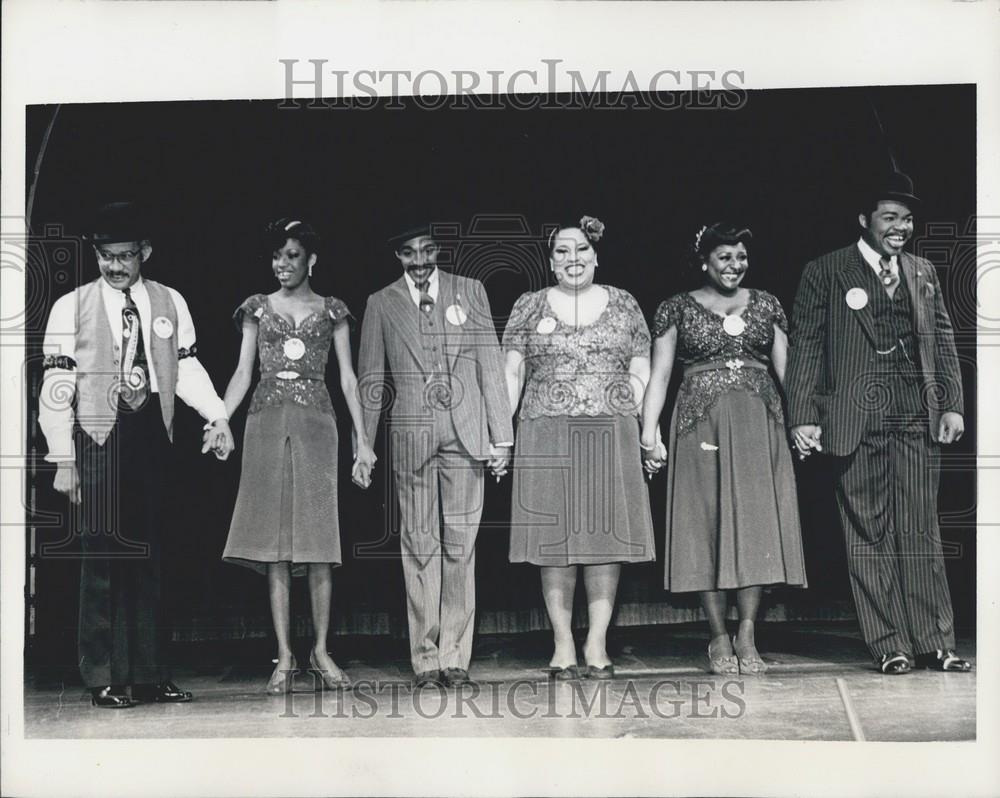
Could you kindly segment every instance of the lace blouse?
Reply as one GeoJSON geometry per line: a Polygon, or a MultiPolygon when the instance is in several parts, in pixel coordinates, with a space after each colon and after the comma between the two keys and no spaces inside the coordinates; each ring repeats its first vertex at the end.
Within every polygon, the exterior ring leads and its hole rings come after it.
{"type": "Polygon", "coordinates": [[[351,316],[345,303],[333,297],[325,297],[323,311],[315,311],[295,326],[273,309],[266,295],[258,294],[250,297],[241,304],[234,313],[234,321],[241,331],[245,318],[255,319],[258,325],[257,341],[261,378],[253,394],[248,412],[255,413],[266,407],[278,406],[287,401],[333,415],[333,407],[325,382],[325,369],[335,327],[351,316]]]}
{"type": "Polygon", "coordinates": [[[751,360],[769,364],[775,326],[787,333],[788,323],[782,307],[774,296],[764,291],[749,289],[748,304],[740,317],[745,325],[740,335],[731,335],[724,329],[722,316],[706,308],[688,293],[677,294],[659,305],[653,320],[653,337],[659,337],[674,327],[678,329],[676,359],[686,367],[718,362],[720,367],[688,374],[684,377],[677,396],[676,415],[676,430],[678,435],[691,430],[699,420],[705,416],[723,393],[734,390],[746,390],[760,395],[772,417],[779,423],[784,424],[781,398],[770,372],[764,369],[739,367],[739,362],[751,360]]]}
{"type": "Polygon", "coordinates": [[[557,317],[547,299],[548,289],[523,294],[514,305],[503,335],[504,351],[517,350],[523,355],[525,363],[525,387],[519,415],[521,419],[555,416],[635,415],[639,410],[634,395],[629,369],[632,357],[649,357],[650,336],[643,314],[636,301],[627,291],[604,285],[609,294],[607,307],[593,323],[579,327],[566,324],[557,317]]]}

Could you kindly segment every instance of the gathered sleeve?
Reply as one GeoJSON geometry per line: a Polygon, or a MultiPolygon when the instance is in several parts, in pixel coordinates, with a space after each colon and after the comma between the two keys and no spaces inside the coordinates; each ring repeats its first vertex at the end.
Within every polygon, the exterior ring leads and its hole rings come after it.
{"type": "Polygon", "coordinates": [[[775,325],[788,335],[789,330],[789,324],[785,313],[780,303],[776,297],[767,292],[762,292],[762,298],[767,314],[775,325]]]}
{"type": "Polygon", "coordinates": [[[680,295],[676,295],[660,303],[654,316],[652,328],[652,338],[659,338],[671,329],[681,323],[683,315],[683,308],[680,295]]]}
{"type": "Polygon", "coordinates": [[[334,297],[326,297],[325,304],[327,314],[333,323],[337,325],[341,322],[346,321],[351,325],[352,329],[357,322],[344,301],[334,297]]]}
{"type": "Polygon", "coordinates": [[[236,309],[233,315],[233,320],[238,330],[242,332],[244,321],[248,319],[259,320],[263,314],[266,303],[266,296],[262,294],[257,294],[249,297],[236,309]]]}
{"type": "Polygon", "coordinates": [[[526,352],[529,337],[533,329],[540,304],[541,292],[530,292],[520,295],[512,309],[503,333],[502,346],[504,351],[517,351],[523,354],[526,352]]]}

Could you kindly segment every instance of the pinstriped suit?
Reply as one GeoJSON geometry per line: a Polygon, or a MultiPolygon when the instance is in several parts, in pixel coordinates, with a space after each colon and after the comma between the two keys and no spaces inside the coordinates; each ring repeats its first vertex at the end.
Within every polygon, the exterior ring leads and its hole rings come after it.
{"type": "Polygon", "coordinates": [[[513,441],[511,417],[504,379],[502,359],[485,290],[480,282],[439,271],[440,290],[432,312],[424,314],[414,303],[404,277],[370,296],[363,321],[359,359],[359,383],[367,437],[374,443],[382,405],[389,404],[390,460],[396,480],[401,516],[401,543],[413,668],[416,673],[453,667],[467,669],[471,656],[475,606],[474,547],[482,510],[484,461],[489,457],[490,444],[513,441]]]}
{"type": "Polygon", "coordinates": [[[851,584],[863,637],[875,657],[894,651],[921,653],[955,646],[951,602],[944,570],[937,516],[939,445],[935,440],[942,412],[964,412],[961,379],[950,319],[942,301],[937,275],[930,262],[903,252],[898,256],[902,295],[910,304],[910,327],[915,345],[911,381],[904,377],[899,350],[888,355],[878,328],[879,312],[887,312],[892,302],[855,243],[806,264],[794,305],[786,384],[791,425],[820,424],[824,452],[837,458],[838,475],[837,498],[846,541],[851,584]],[[847,291],[859,288],[870,298],[863,308],[853,309],[846,301],[847,291]],[[916,408],[920,414],[906,413],[894,418],[895,408],[916,408]]]}

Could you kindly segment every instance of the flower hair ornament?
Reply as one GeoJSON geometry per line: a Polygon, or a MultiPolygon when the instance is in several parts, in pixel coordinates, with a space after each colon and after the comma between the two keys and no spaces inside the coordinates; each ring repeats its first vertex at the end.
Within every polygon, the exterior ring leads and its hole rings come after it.
{"type": "Polygon", "coordinates": [[[696,234],[694,241],[694,246],[695,252],[698,252],[703,235],[706,231],[707,227],[703,225],[696,234]]]}
{"type": "Polygon", "coordinates": [[[581,230],[589,241],[596,242],[600,240],[604,234],[605,228],[605,224],[595,217],[584,215],[579,222],[581,230]]]}

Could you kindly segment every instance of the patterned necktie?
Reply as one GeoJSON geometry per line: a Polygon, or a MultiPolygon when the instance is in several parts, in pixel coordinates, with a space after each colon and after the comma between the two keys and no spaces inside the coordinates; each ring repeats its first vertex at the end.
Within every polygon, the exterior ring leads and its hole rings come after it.
{"type": "Polygon", "coordinates": [[[123,355],[121,363],[121,371],[122,387],[121,396],[131,408],[138,409],[147,401],[149,390],[149,371],[145,353],[140,314],[128,287],[124,291],[125,304],[122,313],[122,321],[123,355]]]}
{"type": "Polygon", "coordinates": [[[879,278],[890,298],[893,297],[899,282],[899,278],[892,268],[891,260],[883,257],[879,261],[880,269],[879,278]]]}
{"type": "Polygon", "coordinates": [[[429,279],[419,282],[415,282],[415,286],[419,292],[419,309],[428,315],[433,309],[435,301],[429,293],[429,279]]]}

